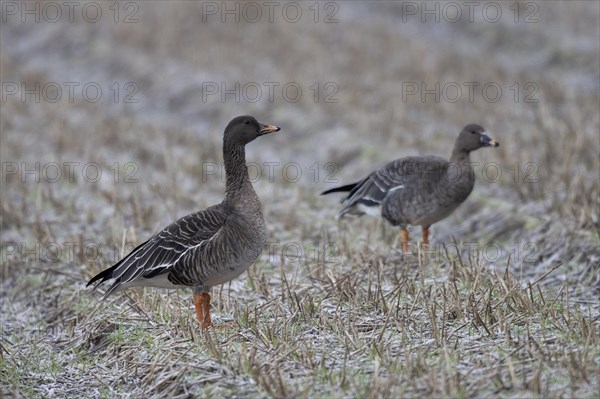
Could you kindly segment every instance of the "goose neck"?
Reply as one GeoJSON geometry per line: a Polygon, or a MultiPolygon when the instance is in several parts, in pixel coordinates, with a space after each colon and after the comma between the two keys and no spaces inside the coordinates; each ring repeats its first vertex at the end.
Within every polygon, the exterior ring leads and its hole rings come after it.
{"type": "Polygon", "coordinates": [[[226,179],[226,197],[236,196],[249,182],[248,172],[245,157],[245,147],[242,145],[231,143],[225,143],[223,149],[223,154],[226,179]]]}

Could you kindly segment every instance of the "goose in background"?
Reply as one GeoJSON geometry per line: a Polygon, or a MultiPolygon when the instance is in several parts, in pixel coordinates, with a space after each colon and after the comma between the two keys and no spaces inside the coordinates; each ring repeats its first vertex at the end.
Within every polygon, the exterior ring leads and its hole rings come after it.
{"type": "Polygon", "coordinates": [[[341,201],[344,206],[339,214],[340,219],[348,214],[360,215],[378,210],[383,218],[393,225],[401,227],[402,248],[405,253],[409,253],[409,238],[408,225],[422,226],[423,245],[429,245],[429,229],[431,225],[447,217],[464,202],[473,189],[475,181],[474,169],[470,161],[470,153],[482,147],[496,147],[500,144],[488,136],[483,128],[476,124],[468,124],[459,134],[456,140],[449,160],[434,156],[414,156],[398,159],[374,171],[358,182],[327,190],[322,195],[338,192],[348,193],[341,201]]]}

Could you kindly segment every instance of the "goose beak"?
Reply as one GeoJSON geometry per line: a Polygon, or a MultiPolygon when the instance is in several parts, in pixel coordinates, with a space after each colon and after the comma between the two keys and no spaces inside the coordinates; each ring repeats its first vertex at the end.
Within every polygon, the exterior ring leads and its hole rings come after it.
{"type": "Polygon", "coordinates": [[[268,125],[260,123],[260,128],[259,132],[261,136],[262,135],[279,131],[280,129],[281,128],[275,125],[268,125]]]}
{"type": "Polygon", "coordinates": [[[484,147],[497,147],[500,145],[499,142],[489,137],[487,134],[483,133],[482,132],[480,139],[480,141],[484,147]]]}

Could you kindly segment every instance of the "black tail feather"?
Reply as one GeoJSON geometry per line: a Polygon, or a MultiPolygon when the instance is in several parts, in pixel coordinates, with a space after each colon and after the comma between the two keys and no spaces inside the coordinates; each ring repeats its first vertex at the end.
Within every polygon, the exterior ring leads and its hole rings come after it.
{"type": "Polygon", "coordinates": [[[348,192],[352,190],[358,183],[359,182],[356,182],[354,183],[342,186],[327,190],[321,193],[320,195],[325,195],[336,192],[348,192]]]}
{"type": "Polygon", "coordinates": [[[114,272],[119,264],[117,264],[101,272],[95,276],[87,283],[86,287],[90,286],[92,284],[98,280],[102,279],[101,280],[98,284],[98,285],[112,278],[114,272]]]}
{"type": "Polygon", "coordinates": [[[106,281],[112,278],[114,273],[118,266],[119,266],[126,260],[144,246],[149,240],[148,240],[138,245],[136,248],[135,248],[127,255],[114,265],[107,269],[101,272],[95,276],[87,283],[86,287],[90,286],[91,284],[100,279],[102,279],[96,287],[106,281]]]}

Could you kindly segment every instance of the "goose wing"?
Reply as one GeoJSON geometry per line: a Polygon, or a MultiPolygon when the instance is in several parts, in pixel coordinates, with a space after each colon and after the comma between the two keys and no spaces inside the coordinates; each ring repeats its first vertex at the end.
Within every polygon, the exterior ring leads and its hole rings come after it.
{"type": "Polygon", "coordinates": [[[409,188],[412,190],[418,190],[437,182],[441,179],[447,168],[448,162],[442,158],[433,156],[419,156],[402,158],[391,162],[373,172],[356,184],[346,197],[341,200],[344,206],[339,215],[342,216],[353,211],[356,206],[361,205],[369,207],[380,206],[388,195],[395,190],[409,188]]]}
{"type": "Polygon", "coordinates": [[[87,286],[99,280],[97,286],[110,279],[115,280],[104,295],[103,299],[121,287],[133,285],[134,281],[142,286],[145,278],[150,285],[150,280],[154,278],[181,268],[180,262],[192,252],[202,251],[205,245],[216,237],[223,227],[227,217],[220,204],[195,213],[181,218],[166,227],[147,241],[137,247],[115,265],[92,278],[87,286]]]}

